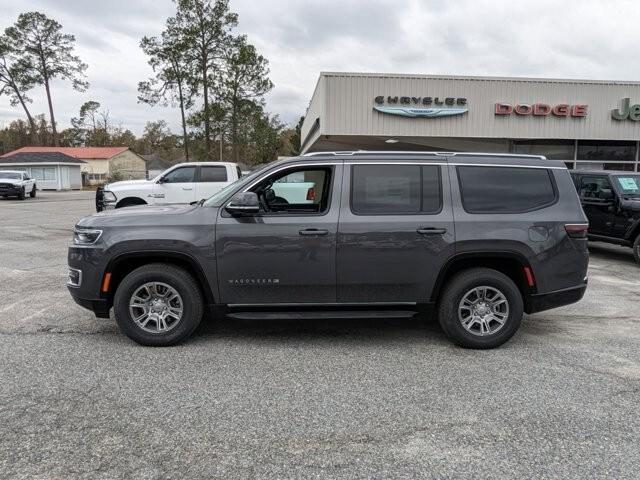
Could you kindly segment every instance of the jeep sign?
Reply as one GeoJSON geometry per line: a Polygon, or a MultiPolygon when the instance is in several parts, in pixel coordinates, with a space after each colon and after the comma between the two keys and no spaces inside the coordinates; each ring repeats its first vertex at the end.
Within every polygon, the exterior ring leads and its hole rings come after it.
{"type": "Polygon", "coordinates": [[[630,105],[630,98],[624,98],[621,103],[621,107],[618,109],[613,109],[611,113],[612,118],[620,121],[628,119],[636,122],[640,120],[640,105],[638,104],[630,105]]]}

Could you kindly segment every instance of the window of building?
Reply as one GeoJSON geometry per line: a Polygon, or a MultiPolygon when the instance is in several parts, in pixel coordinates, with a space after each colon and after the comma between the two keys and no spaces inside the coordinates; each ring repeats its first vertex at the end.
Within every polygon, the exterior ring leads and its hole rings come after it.
{"type": "Polygon", "coordinates": [[[163,176],[164,183],[189,183],[194,182],[195,170],[197,169],[194,167],[181,167],[175,169],[163,176]]]}
{"type": "Polygon", "coordinates": [[[439,166],[401,165],[354,165],[352,169],[351,209],[355,214],[414,214],[437,213],[441,208],[441,196],[440,170],[439,166]]]}
{"type": "Polygon", "coordinates": [[[496,167],[472,166],[459,166],[457,170],[464,209],[469,213],[483,214],[504,213],[520,213],[539,209],[556,202],[556,192],[550,171],[546,169],[538,168],[496,167]]]}
{"type": "Polygon", "coordinates": [[[576,162],[576,170],[608,170],[631,171],[635,171],[635,163],[627,162],[628,163],[594,162],[576,162]]]}
{"type": "Polygon", "coordinates": [[[574,140],[517,140],[513,142],[513,147],[514,153],[534,155],[542,155],[549,159],[556,160],[573,160],[574,156],[575,144],[574,140]]]}
{"type": "Polygon", "coordinates": [[[200,182],[226,182],[228,178],[227,175],[227,170],[225,166],[201,166],[200,169],[200,182]]]}
{"type": "Polygon", "coordinates": [[[636,142],[630,141],[590,141],[582,140],[578,142],[577,160],[589,160],[605,162],[635,161],[636,149],[636,142]]]}
{"type": "Polygon", "coordinates": [[[31,170],[32,178],[36,180],[45,181],[55,181],[57,177],[56,176],[56,171],[55,167],[32,167],[31,170]]]}

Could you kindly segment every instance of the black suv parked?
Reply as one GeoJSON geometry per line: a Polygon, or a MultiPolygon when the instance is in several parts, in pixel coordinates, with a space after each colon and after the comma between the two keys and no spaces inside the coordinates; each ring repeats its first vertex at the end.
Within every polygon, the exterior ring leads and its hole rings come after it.
{"type": "Polygon", "coordinates": [[[188,337],[200,322],[205,306],[237,318],[395,316],[412,315],[419,310],[436,309],[443,329],[454,342],[465,347],[488,348],[502,344],[517,331],[524,312],[531,313],[578,301],[585,293],[588,258],[586,242],[587,223],[566,167],[541,157],[508,155],[390,152],[339,152],[313,154],[271,163],[196,205],[134,207],[105,212],[82,219],[75,228],[74,244],[69,250],[69,289],[76,302],[106,318],[112,305],[121,330],[141,345],[170,345],[188,337]]]}
{"type": "Polygon", "coordinates": [[[632,247],[635,260],[640,264],[640,173],[617,171],[587,171],[580,170],[570,172],[577,190],[585,213],[589,221],[589,227],[588,236],[590,240],[607,242],[632,247]]]}

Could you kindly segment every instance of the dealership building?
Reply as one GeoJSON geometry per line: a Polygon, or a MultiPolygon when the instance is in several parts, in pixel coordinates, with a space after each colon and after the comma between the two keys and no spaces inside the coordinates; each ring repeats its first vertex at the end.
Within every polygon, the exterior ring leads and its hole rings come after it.
{"type": "Polygon", "coordinates": [[[304,153],[331,150],[407,150],[515,153],[544,155],[550,159],[564,161],[569,168],[640,171],[639,159],[640,141],[640,82],[488,77],[347,73],[321,73],[307,111],[302,129],[302,149],[304,153]]]}

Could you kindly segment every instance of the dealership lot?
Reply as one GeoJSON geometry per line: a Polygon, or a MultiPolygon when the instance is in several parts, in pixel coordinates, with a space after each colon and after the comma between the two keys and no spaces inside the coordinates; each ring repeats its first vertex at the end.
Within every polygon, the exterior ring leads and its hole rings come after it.
{"type": "Polygon", "coordinates": [[[467,351],[451,346],[433,321],[380,320],[338,321],[204,321],[194,339],[180,346],[163,349],[140,348],[118,332],[113,320],[98,320],[72,302],[65,288],[66,250],[74,222],[94,211],[92,192],[42,193],[33,201],[0,200],[0,358],[0,478],[64,478],[70,476],[93,478],[275,477],[298,478],[459,478],[463,477],[634,478],[639,461],[640,421],[636,412],[640,389],[640,268],[633,263],[630,249],[593,244],[589,286],[585,299],[578,304],[527,317],[515,339],[495,351],[467,351]]]}

